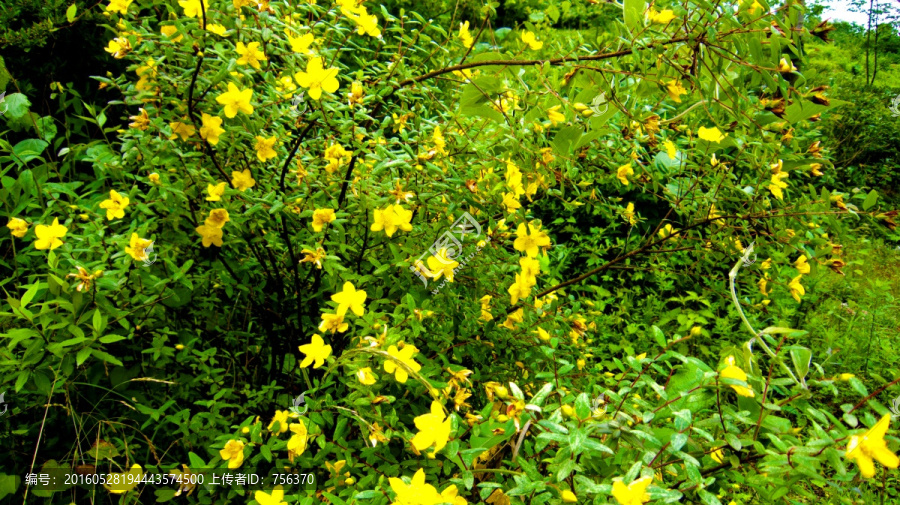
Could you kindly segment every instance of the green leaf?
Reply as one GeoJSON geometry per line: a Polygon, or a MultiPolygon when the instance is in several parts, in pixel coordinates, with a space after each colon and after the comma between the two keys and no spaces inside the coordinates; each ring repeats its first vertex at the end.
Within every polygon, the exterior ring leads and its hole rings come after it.
{"type": "Polygon", "coordinates": [[[201,469],[206,467],[206,462],[196,454],[192,452],[189,452],[189,456],[190,468],[201,469]]]}
{"type": "Polygon", "coordinates": [[[736,451],[740,451],[742,448],[742,444],[736,435],[730,433],[726,433],[725,438],[726,442],[736,451]]]}
{"type": "Polygon", "coordinates": [[[873,190],[869,192],[865,199],[862,206],[864,211],[869,210],[873,206],[874,206],[877,200],[878,196],[877,190],[873,190]]]}
{"type": "Polygon", "coordinates": [[[673,413],[674,419],[674,426],[676,430],[680,431],[684,431],[691,425],[692,417],[691,411],[687,409],[683,409],[673,413]]]}
{"type": "Polygon", "coordinates": [[[26,139],[16,144],[13,148],[13,154],[20,159],[22,163],[26,163],[40,156],[41,153],[45,150],[49,143],[44,140],[38,139],[26,139]]]}
{"type": "Polygon", "coordinates": [[[95,349],[92,349],[93,356],[106,362],[119,366],[123,366],[122,362],[106,352],[95,349]]]}
{"type": "Polygon", "coordinates": [[[75,21],[77,10],[77,6],[76,4],[72,4],[67,8],[66,13],[66,17],[68,22],[71,23],[75,21]]]}
{"type": "Polygon", "coordinates": [[[687,434],[683,433],[674,433],[670,440],[670,447],[673,451],[677,451],[681,449],[686,443],[688,439],[687,434]]]}
{"type": "Polygon", "coordinates": [[[708,491],[702,489],[697,492],[704,504],[709,505],[722,505],[720,500],[713,494],[708,491]]]}
{"type": "Polygon", "coordinates": [[[564,155],[570,154],[583,134],[583,130],[581,126],[570,126],[561,128],[554,138],[553,143],[557,152],[564,155]]]}
{"type": "Polygon", "coordinates": [[[92,349],[90,347],[86,347],[79,350],[76,355],[76,363],[78,367],[83,364],[87,358],[91,353],[92,349]]]}
{"type": "Polygon", "coordinates": [[[645,4],[644,0],[624,0],[623,9],[624,22],[627,28],[631,31],[636,31],[643,25],[642,20],[645,9],[645,4]]]}
{"type": "Polygon", "coordinates": [[[852,377],[849,381],[849,385],[859,394],[864,397],[868,396],[868,392],[865,386],[858,378],[852,377]]]}
{"type": "Polygon", "coordinates": [[[794,347],[790,349],[790,355],[794,364],[794,366],[800,380],[802,380],[807,376],[811,362],[812,352],[810,349],[803,347],[794,347]]]}
{"type": "Polygon", "coordinates": [[[126,337],[119,335],[108,335],[103,337],[102,337],[98,340],[102,343],[107,344],[117,342],[125,339],[126,337]]]}
{"type": "Polygon", "coordinates": [[[52,116],[44,116],[37,120],[36,123],[38,130],[37,132],[45,141],[50,142],[54,139],[57,133],[57,127],[52,116]]]}
{"type": "Polygon", "coordinates": [[[18,475],[0,474],[0,499],[4,498],[5,496],[14,494],[20,485],[21,483],[21,477],[18,475]]]}
{"type": "Polygon", "coordinates": [[[657,344],[661,347],[665,348],[667,344],[665,336],[661,329],[654,325],[651,328],[651,332],[657,344]]]}
{"type": "Polygon", "coordinates": [[[0,110],[5,109],[4,117],[11,119],[16,119],[20,118],[26,114],[31,104],[25,95],[21,93],[12,93],[14,94],[7,95],[2,103],[4,107],[0,107],[0,110]]]}

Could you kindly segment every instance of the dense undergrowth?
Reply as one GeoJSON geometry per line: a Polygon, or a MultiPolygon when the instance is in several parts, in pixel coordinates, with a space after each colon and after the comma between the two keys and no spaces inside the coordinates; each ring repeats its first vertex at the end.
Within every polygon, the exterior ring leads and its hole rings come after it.
{"type": "MultiPolygon", "coordinates": [[[[717,8],[703,1],[609,4],[583,2],[430,3],[421,7],[407,3],[114,0],[98,5],[43,6],[60,31],[106,29],[106,69],[59,82],[25,52],[54,45],[20,44],[6,66],[0,189],[4,213],[0,377],[7,406],[0,436],[9,456],[0,464],[0,498],[27,503],[454,503],[725,503],[896,503],[897,340],[900,329],[900,254],[896,227],[897,119],[890,114],[891,62],[873,85],[861,86],[852,71],[860,40],[848,33],[836,46],[814,41],[815,24],[800,24],[801,3],[738,2],[717,8]],[[261,485],[207,485],[230,472],[264,475],[261,485]],[[28,485],[29,475],[81,475],[74,485],[28,485]]],[[[17,24],[4,32],[12,45],[25,29],[17,24]]]]}

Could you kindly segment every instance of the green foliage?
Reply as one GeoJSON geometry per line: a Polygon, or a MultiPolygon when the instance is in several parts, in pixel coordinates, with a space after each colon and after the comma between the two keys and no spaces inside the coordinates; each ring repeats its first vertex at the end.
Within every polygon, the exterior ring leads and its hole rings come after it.
{"type": "Polygon", "coordinates": [[[384,9],[353,4],[153,0],[61,9],[63,17],[110,15],[106,51],[128,70],[92,76],[112,98],[100,106],[82,97],[80,83],[52,83],[55,119],[29,89],[7,94],[3,119],[10,131],[0,141],[0,201],[9,222],[1,235],[4,301],[0,310],[0,379],[12,417],[2,437],[9,456],[0,465],[0,494],[64,504],[108,495],[120,502],[230,503],[298,503],[638,503],[703,503],[801,503],[816,500],[851,504],[892,496],[889,452],[897,446],[888,406],[896,391],[889,328],[896,323],[896,280],[866,281],[867,274],[897,265],[895,256],[864,265],[864,236],[890,233],[895,217],[877,189],[853,191],[835,172],[819,115],[841,121],[839,95],[820,100],[791,62],[802,63],[795,3],[776,16],[744,1],[736,11],[689,0],[664,6],[628,1],[604,29],[552,30],[593,14],[602,19],[613,7],[579,4],[431,4],[436,22],[396,4],[384,9]],[[23,485],[24,473],[65,472],[117,478],[234,471],[315,475],[315,487],[270,481],[255,493],[245,486],[77,485],[51,491],[23,485]],[[480,23],[528,15],[520,33],[480,23]],[[845,335],[870,324],[866,349],[845,335]],[[864,473],[876,454],[878,478],[864,473]]]}

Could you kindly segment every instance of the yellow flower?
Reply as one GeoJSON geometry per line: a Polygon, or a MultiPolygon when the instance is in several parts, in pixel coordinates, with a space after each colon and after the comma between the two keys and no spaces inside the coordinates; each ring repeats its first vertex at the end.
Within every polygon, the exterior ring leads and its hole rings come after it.
{"type": "Polygon", "coordinates": [[[780,73],[787,73],[798,70],[792,63],[790,59],[782,57],[777,68],[780,73]]]}
{"type": "Polygon", "coordinates": [[[316,209],[313,214],[312,222],[312,226],[315,232],[321,232],[325,224],[335,221],[336,217],[334,209],[316,209]]]}
{"type": "Polygon", "coordinates": [[[493,317],[490,311],[490,302],[493,296],[489,295],[485,295],[480,299],[481,307],[481,315],[480,320],[489,321],[493,319],[493,317]]]}
{"type": "Polygon", "coordinates": [[[674,230],[671,224],[667,224],[658,231],[658,236],[663,239],[672,235],[676,235],[679,233],[674,230]]]}
{"type": "Polygon", "coordinates": [[[874,460],[878,461],[887,468],[896,469],[900,463],[900,459],[887,446],[884,437],[890,424],[891,414],[885,414],[875,425],[862,436],[852,436],[848,444],[845,458],[855,460],[860,470],[861,475],[865,478],[872,478],[875,474],[874,460]]]}
{"type": "Polygon", "coordinates": [[[613,481],[612,494],[621,505],[641,505],[649,501],[651,497],[646,493],[646,489],[652,481],[652,477],[643,477],[634,481],[627,486],[620,480],[613,481]]]}
{"type": "MultiPolygon", "coordinates": [[[[406,344],[402,350],[398,350],[397,345],[391,345],[388,349],[388,354],[413,371],[418,372],[422,366],[415,362],[413,356],[419,351],[416,347],[410,344],[406,344]]],[[[399,365],[393,360],[386,360],[384,364],[384,371],[389,374],[394,374],[396,380],[401,383],[405,383],[408,378],[408,373],[405,367],[399,365]]]]}
{"type": "Polygon", "coordinates": [[[471,48],[475,41],[469,31],[469,21],[460,22],[459,37],[466,48],[471,48]]]}
{"type": "Polygon", "coordinates": [[[767,287],[767,277],[763,276],[765,277],[760,278],[760,279],[757,284],[759,289],[761,293],[764,297],[768,296],[767,287]]]}
{"type": "Polygon", "coordinates": [[[370,367],[364,367],[357,371],[356,376],[359,381],[364,385],[373,385],[377,380],[370,367]]]}
{"type": "MultiPolygon", "coordinates": [[[[331,355],[332,349],[331,345],[325,345],[322,337],[314,333],[311,339],[311,343],[303,345],[297,348],[306,355],[299,365],[302,369],[314,363],[313,368],[318,368],[323,365],[326,359],[331,355]]],[[[324,324],[324,316],[329,314],[323,314],[323,326],[324,324]]],[[[321,332],[325,330],[320,327],[321,332]]]]}
{"type": "Polygon", "coordinates": [[[442,275],[450,282],[453,282],[454,278],[454,270],[459,264],[458,262],[449,258],[447,248],[443,248],[439,250],[437,255],[430,256],[427,260],[427,264],[430,271],[429,276],[435,280],[439,280],[442,275]]]}
{"type": "Polygon", "coordinates": [[[674,143],[669,140],[664,141],[664,145],[668,157],[673,160],[676,160],[677,156],[677,149],[674,143]]]}
{"type": "Polygon", "coordinates": [[[64,244],[60,239],[65,236],[68,230],[66,227],[58,223],[58,218],[54,218],[53,223],[49,226],[40,224],[36,226],[35,231],[36,239],[34,244],[35,248],[39,250],[48,249],[53,250],[64,244]]]}
{"type": "Polygon", "coordinates": [[[687,90],[683,87],[679,81],[672,79],[667,85],[667,91],[669,96],[673,101],[677,103],[681,103],[682,101],[680,98],[681,95],[687,94],[687,90]]]}
{"type": "Polygon", "coordinates": [[[503,326],[511,330],[515,329],[515,324],[524,321],[524,309],[520,308],[507,316],[507,318],[502,326],[503,326]]]}
{"type": "Polygon", "coordinates": [[[23,237],[27,231],[29,227],[26,221],[19,218],[10,218],[8,224],[6,225],[10,230],[12,235],[19,238],[23,237]]]}
{"type": "Polygon", "coordinates": [[[451,432],[451,417],[445,417],[442,405],[439,401],[433,400],[431,406],[431,412],[417,417],[414,420],[415,426],[420,430],[411,441],[416,450],[421,451],[430,446],[434,445],[436,453],[446,446],[451,432]]]}
{"type": "Polygon", "coordinates": [[[253,93],[253,89],[247,89],[241,90],[233,83],[228,83],[228,91],[219,95],[216,99],[217,103],[223,105],[226,117],[233,118],[240,112],[249,115],[253,113],[253,107],[250,102],[253,93]]]}
{"type": "Polygon", "coordinates": [[[565,121],[565,115],[559,112],[560,106],[559,104],[547,109],[548,118],[551,122],[554,127],[559,123],[565,121]]]}
{"type": "Polygon", "coordinates": [[[524,299],[531,295],[530,294],[532,285],[531,285],[524,280],[520,274],[516,274],[514,283],[509,287],[508,291],[511,297],[511,304],[513,305],[517,304],[520,298],[524,299]]]}
{"type": "Polygon", "coordinates": [[[355,314],[361,317],[364,313],[364,306],[367,295],[364,290],[356,290],[351,282],[348,281],[344,283],[342,292],[332,295],[331,300],[338,303],[337,314],[341,315],[345,314],[348,308],[355,314]]]}
{"type": "Polygon", "coordinates": [[[384,210],[378,209],[374,209],[374,221],[371,227],[371,231],[379,231],[384,230],[388,237],[392,237],[395,232],[399,229],[405,231],[412,231],[411,221],[412,217],[412,211],[403,208],[400,204],[395,205],[388,205],[384,210]]]}
{"type": "Polygon", "coordinates": [[[628,223],[633,226],[637,223],[637,221],[634,210],[634,203],[628,203],[624,212],[623,215],[628,223]]]}
{"type": "Polygon", "coordinates": [[[277,136],[272,136],[271,138],[267,139],[261,136],[255,136],[256,142],[255,147],[258,159],[262,162],[278,156],[273,148],[277,140],[277,136]]]}
{"type": "Polygon", "coordinates": [[[244,443],[238,440],[229,440],[226,444],[224,448],[220,450],[219,454],[222,459],[228,461],[228,469],[234,469],[240,467],[244,459],[243,449],[244,447],[244,443]]]}
{"type": "Polygon", "coordinates": [[[207,141],[214,146],[218,144],[220,135],[226,131],[221,126],[223,120],[219,117],[210,115],[206,113],[202,113],[202,124],[199,133],[202,139],[207,141]]]}
{"type": "Polygon", "coordinates": [[[807,261],[806,255],[801,255],[794,263],[795,268],[797,269],[800,274],[806,274],[810,273],[811,268],[807,261]]]}
{"type": "Polygon", "coordinates": [[[267,58],[263,52],[259,50],[259,42],[252,42],[246,45],[242,42],[237,42],[236,51],[240,56],[236,63],[240,65],[245,65],[249,64],[252,68],[259,70],[260,68],[260,61],[267,61],[267,58]]]}
{"type": "Polygon", "coordinates": [[[518,209],[522,207],[515,193],[505,193],[502,203],[506,208],[508,213],[514,213],[518,209]]]}
{"type": "Polygon", "coordinates": [[[161,183],[160,177],[158,173],[152,173],[148,175],[148,180],[152,183],[158,185],[162,184],[161,183]]]}
{"type": "Polygon", "coordinates": [[[299,37],[294,37],[289,33],[286,35],[291,46],[293,52],[305,55],[312,55],[313,53],[309,47],[315,42],[314,34],[310,32],[299,37]]]}
{"type": "Polygon", "coordinates": [[[276,486],[271,494],[265,492],[260,490],[255,491],[254,498],[258,503],[260,505],[287,505],[287,503],[284,499],[284,494],[282,486],[276,486]]]}
{"type": "Polygon", "coordinates": [[[132,233],[129,244],[125,249],[125,252],[131,256],[136,261],[146,261],[149,257],[147,249],[151,249],[153,241],[145,239],[139,237],[137,233],[132,233]]]}
{"type": "Polygon", "coordinates": [[[298,85],[309,89],[309,96],[315,100],[319,100],[323,90],[330,93],[336,92],[339,87],[339,82],[337,78],[339,70],[336,66],[325,70],[323,57],[308,59],[306,72],[299,72],[295,74],[294,78],[298,85]]]}
{"type": "Polygon", "coordinates": [[[145,131],[149,125],[150,121],[148,114],[145,109],[141,108],[140,107],[138,116],[128,116],[133,122],[129,124],[129,128],[134,128],[143,131],[145,131]]]}
{"type": "Polygon", "coordinates": [[[304,249],[301,251],[305,256],[299,263],[310,262],[315,264],[318,270],[322,268],[322,261],[326,258],[326,254],[323,248],[319,247],[315,252],[309,249],[304,249]]]}
{"type": "Polygon", "coordinates": [[[348,102],[351,107],[357,104],[361,104],[363,100],[364,94],[364,89],[362,83],[358,81],[354,81],[351,85],[351,89],[348,95],[348,102]]]}
{"type": "Polygon", "coordinates": [[[217,228],[222,228],[230,219],[229,215],[226,209],[215,209],[210,212],[209,217],[205,221],[205,225],[217,228]]]}
{"type": "Polygon", "coordinates": [[[628,176],[634,175],[634,171],[630,163],[620,166],[617,170],[617,179],[625,186],[629,186],[630,182],[628,176]]]}
{"type": "Polygon", "coordinates": [[[179,5],[184,9],[184,16],[202,18],[204,11],[209,12],[208,6],[205,0],[178,0],[179,5]]]}
{"type": "Polygon", "coordinates": [[[540,229],[540,226],[535,220],[526,226],[523,222],[518,227],[516,233],[517,238],[514,242],[514,248],[518,251],[526,253],[528,257],[537,257],[539,247],[548,247],[552,244],[549,237],[544,231],[540,229]]]}
{"type": "Polygon", "coordinates": [[[578,500],[576,495],[570,490],[563,490],[561,493],[561,498],[563,502],[568,503],[576,503],[578,500]]]}
{"type": "Polygon", "coordinates": [[[216,245],[217,247],[221,247],[223,243],[223,232],[221,228],[204,224],[194,229],[196,232],[201,235],[203,247],[210,247],[210,245],[216,245]]]}
{"type": "Polygon", "coordinates": [[[288,421],[289,411],[276,410],[272,420],[267,427],[269,431],[276,434],[280,434],[286,432],[288,429],[288,421]],[[273,429],[276,423],[278,423],[278,429],[276,430],[273,429]]]}
{"type": "Polygon", "coordinates": [[[332,173],[342,165],[345,160],[349,160],[351,157],[351,153],[343,148],[340,144],[335,143],[327,147],[323,155],[328,164],[325,168],[328,173],[332,173]]]}
{"type": "Polygon", "coordinates": [[[848,381],[856,375],[848,373],[847,373],[843,373],[839,375],[839,379],[843,381],[848,381]]]}
{"type": "MultiPolygon", "coordinates": [[[[724,378],[737,380],[747,382],[747,376],[745,372],[734,364],[735,361],[733,356],[729,356],[725,359],[726,367],[720,372],[720,376],[724,378]]],[[[754,397],[755,395],[754,391],[747,386],[737,385],[730,385],[738,395],[746,397],[754,397]]]]}
{"type": "Polygon", "coordinates": [[[104,482],[104,486],[110,493],[117,494],[122,494],[136,487],[143,479],[144,472],[142,468],[139,464],[135,463],[128,472],[113,474],[109,474],[104,482]]]}
{"type": "Polygon", "coordinates": [[[757,0],[754,0],[752,4],[748,9],[748,10],[751,15],[755,15],[757,11],[758,11],[764,8],[763,7],[757,0]]]}
{"type": "Polygon", "coordinates": [[[227,183],[225,182],[221,182],[214,185],[212,184],[208,184],[207,191],[209,195],[206,199],[208,201],[220,201],[225,191],[227,183]]]}
{"type": "Polygon", "coordinates": [[[521,34],[521,41],[528,45],[531,50],[538,50],[542,48],[544,43],[542,41],[538,41],[534,33],[530,31],[527,31],[521,34]]]}
{"type": "Polygon", "coordinates": [[[308,431],[306,425],[301,418],[297,423],[291,423],[289,429],[293,433],[287,444],[289,460],[292,462],[295,457],[304,453],[307,447],[308,437],[308,431]]]}
{"type": "Polygon", "coordinates": [[[232,186],[236,189],[242,192],[256,185],[256,183],[251,174],[249,169],[246,169],[241,172],[232,171],[232,186]]]}
{"type": "Polygon", "coordinates": [[[437,493],[437,489],[425,482],[425,476],[423,468],[419,468],[412,478],[409,485],[405,484],[400,478],[389,478],[389,482],[392,489],[396,495],[391,505],[432,505],[446,502],[443,496],[437,493]]]}
{"type": "Polygon", "coordinates": [[[174,34],[178,33],[177,27],[173,25],[166,25],[161,27],[161,34],[165,37],[170,39],[174,42],[178,42],[183,39],[183,35],[179,35],[173,39],[174,34]]]}
{"type": "Polygon", "coordinates": [[[711,142],[720,143],[726,136],[720,132],[717,127],[710,128],[700,127],[698,133],[699,138],[711,142]]]}
{"type": "Polygon", "coordinates": [[[169,139],[172,140],[180,136],[182,141],[186,141],[195,133],[195,129],[192,125],[178,121],[174,122],[170,122],[169,125],[173,132],[169,139]]]}
{"type": "Polygon", "coordinates": [[[360,35],[366,34],[373,37],[381,37],[381,32],[379,28],[377,16],[368,14],[364,7],[360,6],[357,12],[348,14],[348,16],[353,22],[357,24],[357,33],[360,35]]]}
{"type": "Polygon", "coordinates": [[[117,12],[123,15],[127,13],[127,10],[133,0],[110,0],[109,4],[104,8],[108,12],[117,12]]]}
{"type": "MultiPolygon", "coordinates": [[[[349,327],[348,323],[344,322],[344,316],[336,314],[324,313],[321,315],[322,321],[318,329],[323,332],[329,331],[333,334],[337,332],[345,332],[349,327]]],[[[328,348],[330,353],[330,346],[327,346],[328,348]]],[[[313,338],[315,342],[315,336],[313,338]]]]}
{"type": "Polygon", "coordinates": [[[207,30],[217,35],[222,37],[226,36],[227,29],[223,25],[215,24],[208,24],[206,27],[207,30]]]}
{"type": "Polygon", "coordinates": [[[802,277],[802,274],[792,279],[788,286],[791,294],[794,299],[799,303],[801,302],[801,298],[805,293],[805,288],[801,285],[800,281],[802,277]]]}
{"type": "Polygon", "coordinates": [[[658,12],[654,9],[652,7],[649,11],[648,16],[652,23],[661,24],[668,24],[671,20],[675,18],[674,12],[670,9],[666,9],[658,12]]]}
{"type": "Polygon", "coordinates": [[[413,117],[413,113],[406,113],[399,116],[395,113],[392,114],[393,129],[395,132],[399,132],[401,133],[405,130],[408,120],[413,117]]]}
{"type": "Polygon", "coordinates": [[[782,180],[788,178],[789,174],[781,171],[782,159],[777,164],[773,164],[773,174],[771,177],[771,184],[767,187],[771,193],[780,200],[783,200],[783,189],[785,189],[789,186],[782,180]]]}
{"type": "Polygon", "coordinates": [[[109,41],[107,47],[103,49],[117,59],[121,59],[131,51],[132,47],[129,40],[124,37],[118,37],[109,41]]]}

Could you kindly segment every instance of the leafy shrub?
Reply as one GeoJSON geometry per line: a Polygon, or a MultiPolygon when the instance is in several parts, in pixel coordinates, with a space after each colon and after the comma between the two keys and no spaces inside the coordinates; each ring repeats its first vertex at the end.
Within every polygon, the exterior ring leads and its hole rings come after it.
{"type": "MultiPolygon", "coordinates": [[[[78,502],[96,490],[80,484],[57,493],[22,486],[19,468],[51,468],[113,476],[107,489],[123,502],[167,501],[188,493],[192,502],[475,503],[645,502],[691,502],[812,500],[824,485],[835,487],[834,500],[852,504],[856,477],[874,477],[873,459],[894,467],[885,438],[891,419],[876,390],[815,356],[800,325],[804,310],[821,298],[809,279],[844,266],[838,237],[850,231],[841,218],[855,214],[872,226],[892,225],[893,214],[876,210],[878,192],[849,193],[822,187],[816,173],[829,167],[810,119],[842,103],[817,104],[789,84],[800,78],[782,52],[795,53],[791,27],[754,4],[714,12],[693,0],[651,10],[629,1],[605,48],[551,35],[540,27],[495,41],[470,18],[468,30],[353,4],[112,0],[105,8],[117,21],[106,51],[129,64],[127,73],[95,79],[121,95],[110,106],[128,107],[128,129],[109,128],[105,109],[71,102],[71,89],[57,88],[64,107],[82,106],[100,135],[59,154],[71,165],[90,166],[93,174],[59,170],[48,149],[59,138],[42,117],[34,129],[41,137],[3,143],[2,195],[10,232],[0,237],[7,271],[2,377],[17,427],[8,436],[2,491],[78,502]],[[317,491],[270,481],[255,493],[242,486],[153,486],[132,482],[144,472],[190,474],[227,467],[256,473],[297,472],[316,475],[317,491]]],[[[13,93],[5,119],[31,117],[27,97],[13,93]]]]}

